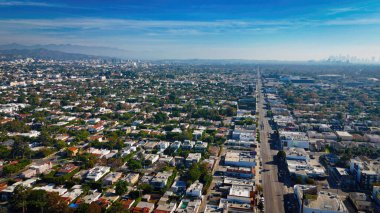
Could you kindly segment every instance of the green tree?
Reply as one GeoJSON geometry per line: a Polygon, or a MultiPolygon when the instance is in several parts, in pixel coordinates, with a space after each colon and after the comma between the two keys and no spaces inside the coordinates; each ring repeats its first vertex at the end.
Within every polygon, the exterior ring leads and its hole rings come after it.
{"type": "Polygon", "coordinates": [[[188,173],[188,178],[191,182],[192,183],[197,180],[199,180],[199,179],[202,174],[200,168],[199,170],[199,165],[198,163],[194,163],[190,168],[189,172],[188,173]]]}
{"type": "Polygon", "coordinates": [[[32,190],[29,195],[28,198],[28,202],[30,206],[37,210],[38,209],[40,209],[40,212],[43,213],[44,211],[45,206],[47,205],[48,196],[46,191],[42,190],[32,190]]]}
{"type": "Polygon", "coordinates": [[[11,206],[15,209],[21,209],[23,213],[25,213],[27,209],[28,195],[29,197],[30,190],[22,185],[20,185],[16,186],[12,195],[10,202],[11,206]]]}
{"type": "Polygon", "coordinates": [[[278,151],[277,155],[278,159],[283,160],[286,158],[286,154],[285,151],[281,150],[279,151],[278,151]]]}
{"type": "Polygon", "coordinates": [[[141,169],[142,168],[142,164],[141,161],[133,159],[132,159],[128,161],[128,165],[127,163],[129,169],[134,171],[135,170],[141,169]]]}
{"type": "Polygon", "coordinates": [[[50,146],[52,145],[54,140],[53,139],[50,135],[50,133],[45,129],[43,129],[40,133],[39,138],[38,136],[38,140],[42,143],[42,145],[46,146],[50,146]]]}
{"type": "Polygon", "coordinates": [[[13,158],[23,157],[21,158],[23,158],[29,154],[30,154],[30,150],[28,142],[26,142],[23,138],[19,137],[15,137],[14,142],[12,146],[11,154],[13,158]]]}
{"type": "Polygon", "coordinates": [[[138,189],[142,190],[144,194],[148,194],[152,192],[153,191],[153,187],[149,184],[146,184],[144,183],[140,185],[139,184],[138,189]]]}
{"type": "Polygon", "coordinates": [[[129,186],[128,182],[121,180],[122,181],[118,181],[116,184],[116,187],[115,188],[116,194],[121,195],[122,195],[128,192],[128,184],[129,186]]]}

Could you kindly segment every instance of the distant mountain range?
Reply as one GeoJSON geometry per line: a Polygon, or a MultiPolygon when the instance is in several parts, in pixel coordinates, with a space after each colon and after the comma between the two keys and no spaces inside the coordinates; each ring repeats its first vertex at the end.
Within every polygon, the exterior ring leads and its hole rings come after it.
{"type": "Polygon", "coordinates": [[[124,58],[129,55],[130,55],[130,52],[122,49],[105,47],[84,46],[80,45],[62,44],[58,44],[36,45],[23,45],[15,43],[10,43],[12,44],[8,44],[0,45],[0,50],[39,50],[44,49],[46,50],[57,51],[65,53],[71,53],[87,55],[94,56],[107,57],[111,57],[124,58]]]}
{"type": "Polygon", "coordinates": [[[12,59],[27,58],[34,58],[50,60],[77,60],[94,59],[98,59],[102,57],[97,56],[93,56],[82,54],[72,53],[68,53],[40,48],[38,49],[6,49],[0,50],[0,56],[4,58],[12,59]]]}

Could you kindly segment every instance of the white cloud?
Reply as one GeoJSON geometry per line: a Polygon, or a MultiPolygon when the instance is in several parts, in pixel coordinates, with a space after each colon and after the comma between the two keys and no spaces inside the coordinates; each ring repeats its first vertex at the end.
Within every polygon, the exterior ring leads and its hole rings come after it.
{"type": "Polygon", "coordinates": [[[335,8],[329,9],[328,14],[330,15],[334,15],[344,13],[358,11],[362,10],[364,8],[354,7],[341,7],[339,8],[335,8]]]}
{"type": "Polygon", "coordinates": [[[0,1],[0,6],[6,7],[19,6],[26,6],[43,7],[59,7],[63,5],[52,4],[44,2],[25,1],[0,1]]]}

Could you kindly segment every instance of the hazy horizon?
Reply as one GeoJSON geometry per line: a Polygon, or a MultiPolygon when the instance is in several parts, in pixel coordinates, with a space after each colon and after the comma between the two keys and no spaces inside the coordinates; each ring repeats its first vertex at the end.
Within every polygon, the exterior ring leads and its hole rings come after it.
{"type": "Polygon", "coordinates": [[[127,57],[150,59],[234,59],[299,61],[324,59],[334,55],[349,55],[361,58],[380,58],[380,6],[380,2],[375,0],[333,2],[325,0],[317,1],[284,1],[280,0],[258,1],[197,1],[184,2],[170,1],[76,1],[72,0],[58,1],[16,1],[0,0],[0,36],[1,44],[18,43],[24,45],[68,44],[75,45],[117,48],[127,57]]]}

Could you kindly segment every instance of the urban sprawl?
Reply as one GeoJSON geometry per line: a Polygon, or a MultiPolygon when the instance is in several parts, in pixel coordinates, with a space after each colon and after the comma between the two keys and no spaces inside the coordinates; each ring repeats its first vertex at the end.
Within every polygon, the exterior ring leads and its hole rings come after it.
{"type": "Polygon", "coordinates": [[[377,66],[341,64],[202,64],[137,61],[103,60],[96,59],[61,61],[25,58],[0,61],[0,212],[129,212],[138,213],[259,212],[279,213],[284,212],[330,213],[339,212],[380,212],[380,77],[377,66]]]}

